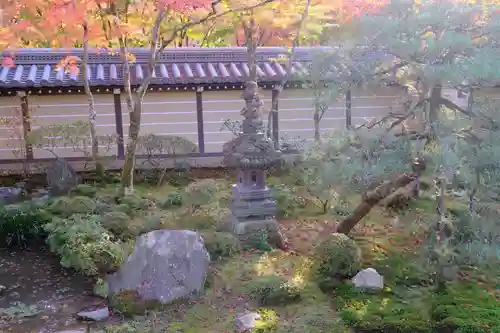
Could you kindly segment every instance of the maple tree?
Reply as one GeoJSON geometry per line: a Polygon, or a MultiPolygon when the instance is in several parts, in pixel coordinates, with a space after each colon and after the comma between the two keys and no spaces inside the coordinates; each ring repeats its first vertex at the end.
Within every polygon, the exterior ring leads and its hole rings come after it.
{"type": "Polygon", "coordinates": [[[115,4],[107,9],[108,16],[104,16],[104,25],[107,36],[111,40],[117,41],[120,52],[123,59],[124,89],[126,97],[130,121],[125,160],[122,173],[121,194],[126,195],[133,192],[133,173],[135,166],[135,155],[140,129],[143,99],[150,84],[158,56],[164,49],[172,45],[186,30],[209,21],[218,19],[229,14],[256,9],[266,4],[273,2],[273,0],[265,0],[228,9],[224,8],[218,8],[217,3],[210,0],[188,0],[184,1],[170,0],[146,1],[127,2],[120,7],[115,4]],[[130,71],[130,62],[128,40],[138,35],[144,35],[144,31],[150,31],[147,35],[149,46],[148,70],[146,76],[136,89],[132,91],[130,71]],[[141,13],[140,18],[135,17],[134,25],[131,23],[136,13],[141,13]],[[148,3],[154,6],[144,6],[148,3]]]}
{"type": "Polygon", "coordinates": [[[43,47],[68,49],[83,46],[83,54],[81,58],[77,55],[69,55],[61,59],[56,68],[61,67],[77,76],[81,67],[81,74],[84,90],[88,100],[89,110],[89,126],[91,141],[91,153],[96,166],[96,172],[102,175],[103,169],[99,160],[98,141],[96,126],[96,117],[95,104],[88,77],[88,66],[89,48],[103,45],[106,41],[99,21],[94,18],[98,8],[93,1],[88,0],[70,1],[50,0],[46,1],[22,0],[4,4],[3,11],[4,26],[0,31],[0,50],[4,51],[2,66],[15,66],[15,49],[22,47],[43,47]]]}
{"type": "MultiPolygon", "coordinates": [[[[124,91],[129,112],[130,122],[125,161],[122,174],[122,195],[133,192],[133,173],[135,166],[135,154],[140,128],[143,99],[150,84],[158,56],[166,48],[172,46],[186,31],[195,26],[216,20],[226,15],[257,8],[274,0],[265,0],[231,8],[219,8],[210,0],[138,0],[134,1],[86,0],[24,0],[20,2],[10,2],[5,13],[10,17],[8,26],[0,31],[0,50],[13,52],[3,58],[3,64],[12,65],[12,56],[18,47],[47,45],[50,41],[52,47],[84,46],[83,60],[73,55],[61,60],[60,66],[64,66],[69,71],[78,72],[79,65],[85,72],[89,46],[109,52],[118,51],[123,60],[124,91]],[[148,70],[144,80],[134,90],[131,83],[130,64],[136,59],[129,51],[130,46],[141,44],[148,46],[149,50],[148,70]]],[[[83,76],[85,89],[89,97],[89,105],[94,102],[84,74],[83,76]]],[[[95,122],[95,114],[91,106],[88,119],[95,122]]]]}

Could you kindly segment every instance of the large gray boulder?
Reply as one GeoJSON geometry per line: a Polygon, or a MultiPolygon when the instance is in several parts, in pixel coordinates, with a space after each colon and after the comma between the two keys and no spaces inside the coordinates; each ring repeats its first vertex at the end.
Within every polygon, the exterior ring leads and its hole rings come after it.
{"type": "Polygon", "coordinates": [[[209,255],[205,247],[202,237],[197,232],[186,230],[156,230],[140,236],[136,241],[134,250],[120,270],[108,277],[108,286],[110,295],[132,291],[144,300],[151,300],[168,303],[177,299],[192,298],[198,296],[204,287],[210,260],[209,255]]]}

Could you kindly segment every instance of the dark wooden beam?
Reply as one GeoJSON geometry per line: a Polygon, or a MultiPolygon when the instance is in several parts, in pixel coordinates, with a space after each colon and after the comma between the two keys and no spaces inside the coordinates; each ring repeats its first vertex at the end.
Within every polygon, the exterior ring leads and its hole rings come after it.
{"type": "Polygon", "coordinates": [[[124,159],[125,155],[124,142],[124,137],[123,120],[122,115],[121,94],[121,90],[117,88],[113,90],[114,101],[115,119],[115,123],[117,138],[117,154],[119,159],[124,159]]]}
{"type": "Polygon", "coordinates": [[[198,141],[199,154],[200,153],[204,153],[205,151],[205,142],[204,131],[203,108],[203,98],[202,93],[203,95],[204,88],[200,86],[201,87],[197,87],[196,92],[196,99],[197,119],[198,141]]]}
{"type": "Polygon", "coordinates": [[[34,160],[33,146],[29,142],[29,135],[31,131],[31,117],[29,108],[28,97],[25,91],[18,91],[17,94],[20,98],[20,105],[22,121],[23,129],[23,136],[25,148],[26,156],[26,160],[34,160]]]}

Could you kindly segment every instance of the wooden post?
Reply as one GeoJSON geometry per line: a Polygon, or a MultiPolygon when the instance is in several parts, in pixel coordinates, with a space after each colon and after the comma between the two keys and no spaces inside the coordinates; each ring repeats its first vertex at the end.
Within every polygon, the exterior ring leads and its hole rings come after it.
{"type": "Polygon", "coordinates": [[[29,135],[31,131],[31,119],[29,109],[28,99],[27,95],[25,91],[18,91],[17,94],[20,98],[20,103],[22,120],[23,130],[23,138],[25,147],[26,155],[26,160],[34,160],[33,145],[28,142],[29,135]]]}
{"type": "Polygon", "coordinates": [[[121,89],[117,88],[113,90],[114,100],[115,119],[115,123],[117,138],[117,154],[119,159],[124,159],[125,155],[124,142],[124,138],[123,121],[122,116],[121,93],[121,89]]]}
{"type": "Polygon", "coordinates": [[[281,88],[278,86],[272,90],[272,110],[271,108],[272,116],[272,132],[273,142],[275,143],[275,147],[279,147],[279,117],[278,113],[279,107],[279,103],[278,99],[280,91],[281,88]]]}
{"type": "Polygon", "coordinates": [[[204,127],[203,112],[203,101],[202,94],[204,89],[200,86],[199,85],[196,89],[196,100],[197,118],[198,140],[199,153],[204,153],[205,151],[204,127]]]}
{"type": "Polygon", "coordinates": [[[352,104],[351,89],[347,90],[345,98],[346,100],[346,110],[345,114],[346,120],[346,128],[349,129],[352,127],[352,104]]]}

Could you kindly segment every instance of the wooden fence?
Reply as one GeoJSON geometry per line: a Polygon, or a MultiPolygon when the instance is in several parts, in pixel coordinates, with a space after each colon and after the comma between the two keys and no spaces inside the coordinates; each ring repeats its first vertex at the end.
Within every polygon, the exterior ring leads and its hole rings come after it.
{"type": "MultiPolygon", "coordinates": [[[[183,137],[198,145],[198,153],[190,154],[190,158],[200,159],[206,157],[220,156],[222,145],[234,136],[231,132],[222,128],[224,119],[242,120],[240,113],[243,103],[240,90],[205,91],[199,89],[192,91],[157,92],[146,95],[142,117],[141,134],[170,135],[183,137]]],[[[52,125],[66,125],[88,120],[88,104],[84,95],[76,94],[27,95],[23,91],[14,96],[0,98],[0,118],[5,119],[0,127],[0,164],[10,164],[23,161],[33,163],[46,161],[56,156],[75,161],[87,160],[90,153],[90,141],[84,149],[77,149],[67,142],[55,147],[51,150],[35,147],[24,138],[32,131],[52,125]]],[[[331,105],[321,122],[321,130],[325,132],[351,125],[356,125],[366,121],[384,116],[389,112],[400,110],[400,99],[402,95],[400,88],[386,88],[362,89],[354,90],[331,105]]],[[[102,92],[95,95],[95,103],[97,114],[97,125],[99,137],[112,137],[112,142],[101,142],[99,153],[111,160],[123,160],[129,124],[126,103],[120,91],[116,89],[102,92]]],[[[273,137],[277,138],[282,136],[304,140],[312,140],[314,133],[313,125],[314,99],[311,92],[305,89],[290,89],[282,92],[279,99],[279,111],[275,121],[273,137]]],[[[265,108],[269,108],[276,95],[273,90],[262,90],[265,108]]]]}

